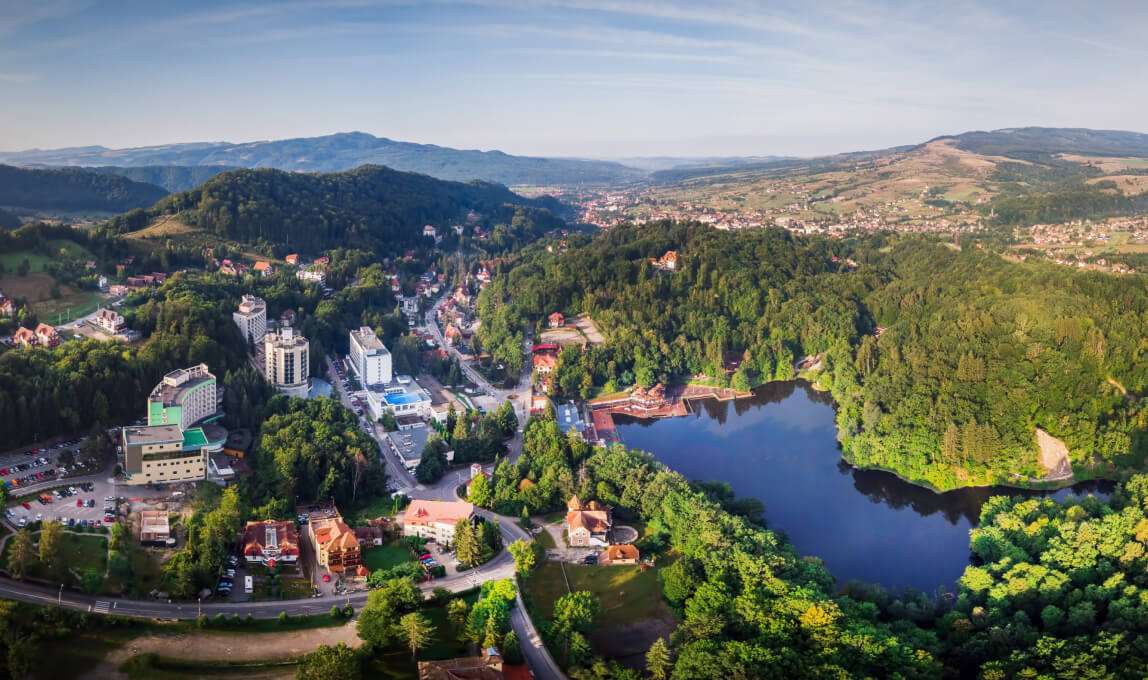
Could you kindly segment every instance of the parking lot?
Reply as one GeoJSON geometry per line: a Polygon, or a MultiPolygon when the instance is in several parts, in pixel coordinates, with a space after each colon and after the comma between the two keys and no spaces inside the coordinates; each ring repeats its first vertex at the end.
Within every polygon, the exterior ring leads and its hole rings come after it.
{"type": "Polygon", "coordinates": [[[105,500],[116,497],[116,486],[101,476],[61,481],[61,485],[67,482],[68,488],[56,490],[48,495],[52,501],[41,503],[39,499],[42,495],[9,505],[9,520],[18,527],[21,521],[30,522],[40,520],[46,521],[57,520],[72,525],[72,521],[81,525],[85,521],[91,524],[98,523],[107,524],[104,520],[106,507],[116,508],[118,502],[105,500]],[[84,491],[81,485],[88,485],[91,491],[84,491]]]}

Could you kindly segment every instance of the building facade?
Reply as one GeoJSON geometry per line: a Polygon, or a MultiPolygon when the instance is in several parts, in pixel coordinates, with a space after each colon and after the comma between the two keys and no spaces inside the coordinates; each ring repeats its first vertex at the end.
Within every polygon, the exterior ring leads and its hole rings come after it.
{"type": "Polygon", "coordinates": [[[363,386],[389,384],[393,381],[392,368],[392,359],[389,351],[377,337],[371,328],[365,326],[350,332],[350,364],[363,386]]]}
{"type": "Polygon", "coordinates": [[[443,544],[452,544],[457,522],[462,519],[472,520],[474,516],[474,506],[470,503],[458,501],[450,502],[422,500],[413,500],[403,516],[403,536],[417,536],[443,544]]]}
{"type": "Polygon", "coordinates": [[[148,426],[175,424],[182,430],[188,430],[195,424],[217,413],[218,400],[216,379],[204,363],[197,366],[175,370],[165,375],[162,381],[154,388],[149,397],[148,408],[148,426]]]}
{"type": "Polygon", "coordinates": [[[225,429],[207,423],[217,414],[218,402],[216,379],[205,364],[169,372],[148,396],[147,426],[133,426],[122,429],[122,469],[129,484],[136,485],[206,479],[209,453],[221,450],[227,434],[225,429]]]}
{"type": "Polygon", "coordinates": [[[95,321],[98,327],[110,333],[115,334],[122,332],[126,329],[126,322],[124,317],[116,311],[106,308],[99,310],[95,318],[95,321]]]}
{"type": "Polygon", "coordinates": [[[319,566],[336,573],[353,572],[362,564],[360,543],[353,530],[336,513],[325,517],[316,517],[313,513],[307,524],[307,533],[315,553],[319,566]]]}
{"type": "Polygon", "coordinates": [[[266,333],[266,302],[260,298],[250,295],[243,295],[237,312],[233,312],[233,319],[240,331],[243,338],[255,344],[261,343],[266,333]]]}
{"type": "Polygon", "coordinates": [[[287,326],[276,332],[267,334],[264,339],[266,377],[278,391],[291,396],[306,398],[309,388],[309,344],[306,338],[295,334],[291,327],[287,326]]]}
{"type": "Polygon", "coordinates": [[[182,431],[177,424],[123,428],[124,468],[128,484],[137,485],[206,479],[208,443],[201,429],[182,431]]]}
{"type": "Polygon", "coordinates": [[[264,564],[273,560],[279,563],[294,563],[298,561],[300,550],[298,530],[293,521],[282,521],[266,520],[261,522],[250,522],[245,525],[243,543],[245,561],[250,564],[264,564]]]}

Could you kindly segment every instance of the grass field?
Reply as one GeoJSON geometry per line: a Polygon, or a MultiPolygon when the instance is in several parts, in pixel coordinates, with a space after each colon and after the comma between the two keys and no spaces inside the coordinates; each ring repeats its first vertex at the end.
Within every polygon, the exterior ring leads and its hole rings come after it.
{"type": "MultiPolygon", "coordinates": [[[[33,561],[28,570],[28,577],[62,579],[65,584],[78,587],[80,583],[75,574],[81,574],[88,569],[97,569],[102,575],[106,569],[107,559],[107,539],[103,536],[95,535],[77,534],[65,531],[60,542],[60,565],[67,565],[68,569],[46,568],[37,559],[33,561]]],[[[0,564],[7,565],[13,541],[9,540],[5,545],[3,552],[0,556],[0,564]]],[[[35,553],[38,557],[39,531],[31,536],[37,547],[35,553]]]]}
{"type": "Polygon", "coordinates": [[[586,590],[595,594],[601,602],[602,609],[596,620],[598,626],[621,626],[660,616],[662,600],[656,569],[649,569],[644,572],[637,566],[607,566],[565,565],[553,562],[548,562],[541,565],[527,582],[524,589],[536,606],[548,617],[552,616],[554,604],[560,597],[568,592],[565,578],[569,579],[570,591],[586,590]],[[564,567],[566,578],[562,577],[564,567]]]}
{"type": "MultiPolygon", "coordinates": [[[[32,251],[17,251],[9,253],[0,253],[0,261],[4,268],[4,275],[0,280],[0,290],[9,296],[26,298],[32,309],[42,321],[53,324],[59,323],[62,315],[65,320],[68,314],[75,318],[95,311],[101,299],[95,292],[74,290],[65,285],[60,285],[61,298],[53,299],[50,293],[55,280],[44,272],[45,265],[52,262],[51,258],[32,251]],[[29,263],[29,273],[24,277],[17,276],[17,269],[25,258],[29,263]]],[[[52,240],[48,244],[55,249],[65,248],[78,258],[90,258],[90,253],[81,246],[66,240],[52,240]]]]}
{"type": "Polygon", "coordinates": [[[372,571],[380,569],[386,570],[414,560],[410,550],[401,538],[383,546],[368,548],[363,555],[363,563],[372,571]]]}

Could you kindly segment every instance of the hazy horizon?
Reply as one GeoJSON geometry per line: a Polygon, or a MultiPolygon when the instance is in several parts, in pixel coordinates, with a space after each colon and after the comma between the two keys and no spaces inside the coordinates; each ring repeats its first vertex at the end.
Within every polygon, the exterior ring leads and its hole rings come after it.
{"type": "Polygon", "coordinates": [[[1032,126],[1133,130],[1141,127],[1148,96],[1138,29],[1148,23],[1148,7],[1119,1],[1090,6],[1053,2],[1031,8],[1020,2],[932,7],[891,2],[780,3],[766,8],[738,0],[699,7],[683,2],[648,3],[611,0],[338,0],[236,5],[209,1],[190,8],[143,2],[96,3],[89,0],[56,0],[0,7],[0,97],[0,150],[13,151],[95,145],[118,148],[223,140],[236,143],[313,136],[356,130],[396,140],[535,156],[613,159],[659,156],[812,156],[917,143],[949,133],[1032,126]]]}

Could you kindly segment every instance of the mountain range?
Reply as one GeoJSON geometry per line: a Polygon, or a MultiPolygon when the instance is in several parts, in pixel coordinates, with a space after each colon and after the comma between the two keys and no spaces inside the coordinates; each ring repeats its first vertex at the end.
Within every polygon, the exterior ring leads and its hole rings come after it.
{"type": "Polygon", "coordinates": [[[229,168],[266,168],[310,172],[327,172],[348,170],[364,165],[382,165],[398,170],[416,172],[441,179],[464,181],[477,179],[509,185],[551,185],[612,184],[645,177],[645,171],[614,162],[604,161],[515,156],[498,151],[463,150],[433,145],[396,141],[360,132],[349,132],[317,137],[233,144],[228,142],[190,143],[120,149],[92,146],[0,153],[0,162],[23,165],[56,166],[117,166],[127,168],[146,166],[205,166],[229,168]]]}

